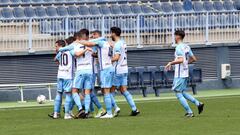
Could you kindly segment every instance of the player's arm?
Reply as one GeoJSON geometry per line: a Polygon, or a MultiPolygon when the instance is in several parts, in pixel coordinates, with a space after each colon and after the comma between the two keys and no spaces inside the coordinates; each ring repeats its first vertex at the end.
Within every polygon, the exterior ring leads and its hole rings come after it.
{"type": "Polygon", "coordinates": [[[112,58],[112,62],[118,61],[120,59],[121,51],[121,45],[119,44],[115,44],[114,47],[114,51],[115,53],[113,57],[112,58]]]}
{"type": "Polygon", "coordinates": [[[112,62],[118,61],[120,58],[120,54],[115,54],[112,58],[112,62]]]}
{"type": "Polygon", "coordinates": [[[81,57],[82,56],[88,51],[92,51],[92,49],[87,47],[87,48],[83,50],[75,51],[74,55],[77,57],[81,57]]]}
{"type": "Polygon", "coordinates": [[[77,42],[83,45],[88,47],[92,47],[96,45],[97,45],[97,43],[88,41],[79,41],[77,42]]]}
{"type": "Polygon", "coordinates": [[[183,63],[184,59],[183,57],[178,57],[173,61],[169,62],[165,67],[165,70],[170,70],[172,65],[179,64],[183,63]]]}
{"type": "Polygon", "coordinates": [[[189,59],[188,63],[191,64],[197,61],[197,58],[193,55],[194,56],[190,56],[189,59]]]}
{"type": "Polygon", "coordinates": [[[70,45],[63,47],[62,46],[59,50],[59,52],[69,51],[74,50],[74,44],[70,44],[70,45]]]}
{"type": "Polygon", "coordinates": [[[59,52],[58,52],[54,58],[54,61],[57,62],[58,65],[61,57],[61,55],[63,53],[59,52]]]}

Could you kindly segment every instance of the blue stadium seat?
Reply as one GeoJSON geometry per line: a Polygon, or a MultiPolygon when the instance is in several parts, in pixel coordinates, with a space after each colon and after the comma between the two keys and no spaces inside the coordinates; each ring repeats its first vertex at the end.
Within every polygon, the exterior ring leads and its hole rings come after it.
{"type": "Polygon", "coordinates": [[[240,10],[240,0],[235,0],[234,3],[234,5],[235,9],[240,10]]]}
{"type": "Polygon", "coordinates": [[[100,15],[101,14],[99,8],[95,5],[91,5],[89,8],[91,14],[94,15],[100,15]]]}
{"type": "Polygon", "coordinates": [[[184,0],[183,3],[183,9],[186,11],[191,11],[193,9],[193,5],[191,0],[184,0]]]}
{"type": "Polygon", "coordinates": [[[183,10],[183,5],[179,2],[173,2],[172,7],[173,11],[176,12],[182,12],[183,10]]]}
{"type": "Polygon", "coordinates": [[[27,18],[28,17],[35,17],[36,15],[34,9],[31,7],[26,7],[25,9],[24,7],[24,12],[27,18]]]}
{"type": "Polygon", "coordinates": [[[44,17],[47,16],[45,8],[41,7],[36,7],[35,10],[36,16],[40,17],[44,17]]]}
{"type": "Polygon", "coordinates": [[[153,88],[155,92],[155,96],[157,96],[158,98],[159,94],[159,88],[161,88],[163,83],[163,72],[159,71],[161,70],[155,66],[148,66],[147,69],[148,73],[149,71],[151,75],[150,76],[150,80],[151,80],[150,84],[153,88]]]}
{"type": "Polygon", "coordinates": [[[123,4],[119,7],[121,8],[121,12],[124,14],[132,14],[133,13],[129,5],[125,4],[123,4]]]}
{"type": "Polygon", "coordinates": [[[0,3],[5,4],[11,3],[10,2],[10,0],[0,0],[0,3]]]}
{"type": "Polygon", "coordinates": [[[65,0],[55,0],[56,3],[64,3],[68,1],[65,0]]]}
{"type": "Polygon", "coordinates": [[[194,11],[195,11],[199,12],[204,10],[202,2],[196,1],[197,2],[193,2],[193,7],[194,11]]]}
{"type": "Polygon", "coordinates": [[[163,71],[163,77],[164,83],[164,87],[171,87],[173,82],[174,76],[174,71],[175,70],[165,71],[163,65],[162,67],[161,65],[160,70],[163,71]]]}
{"type": "Polygon", "coordinates": [[[161,12],[162,10],[161,6],[159,2],[156,2],[152,3],[152,8],[156,10],[153,11],[155,12],[158,13],[156,12],[161,12]]]}
{"type": "Polygon", "coordinates": [[[9,0],[13,3],[16,4],[17,3],[21,3],[23,1],[19,0],[9,0]]]}
{"type": "Polygon", "coordinates": [[[54,3],[56,1],[54,0],[43,0],[44,3],[54,3]]]}
{"type": "Polygon", "coordinates": [[[134,88],[139,88],[140,82],[139,77],[140,79],[139,74],[140,73],[136,72],[135,68],[131,67],[129,67],[128,70],[128,88],[132,89],[132,88],[136,89],[134,88]]]}
{"type": "Polygon", "coordinates": [[[90,15],[90,11],[89,11],[88,7],[84,6],[79,6],[78,8],[80,16],[81,15],[90,15]]]}
{"type": "Polygon", "coordinates": [[[24,3],[31,3],[31,0],[20,0],[24,3]]]}
{"type": "Polygon", "coordinates": [[[168,2],[162,2],[162,5],[161,5],[163,12],[164,12],[168,13],[174,11],[172,9],[172,5],[168,2]]]}
{"type": "Polygon", "coordinates": [[[13,13],[14,17],[18,18],[22,18],[26,17],[24,13],[24,12],[23,8],[17,7],[13,9],[13,13]]]}
{"type": "Polygon", "coordinates": [[[132,4],[131,7],[132,11],[134,14],[138,14],[142,13],[142,9],[141,9],[140,5],[136,4],[132,4]]]}
{"type": "Polygon", "coordinates": [[[57,12],[59,16],[68,16],[68,12],[66,7],[62,6],[60,6],[56,8],[57,12]]]}
{"type": "Polygon", "coordinates": [[[224,7],[222,2],[220,1],[214,1],[213,6],[215,10],[219,11],[224,10],[224,7]]]}
{"type": "Polygon", "coordinates": [[[13,13],[11,8],[2,8],[1,13],[3,18],[13,18],[13,16],[14,18],[13,13]]]}
{"type": "Polygon", "coordinates": [[[203,4],[204,9],[207,11],[213,11],[214,10],[213,3],[209,1],[204,1],[203,4]]]}
{"type": "Polygon", "coordinates": [[[112,14],[122,14],[120,7],[120,6],[113,4],[115,5],[111,5],[110,8],[112,14]]]}
{"type": "Polygon", "coordinates": [[[234,7],[232,2],[228,0],[225,0],[223,4],[223,5],[226,11],[227,10],[234,10],[234,7]]]}
{"type": "Polygon", "coordinates": [[[145,71],[145,67],[135,67],[136,71],[136,73],[137,71],[139,75],[140,87],[142,89],[142,93],[145,98],[147,95],[146,89],[143,82],[143,72],[145,71]]]}
{"type": "Polygon", "coordinates": [[[47,15],[52,17],[53,16],[58,16],[58,15],[57,11],[55,7],[49,6],[50,7],[46,7],[46,11],[47,15]]]}
{"type": "Polygon", "coordinates": [[[51,23],[48,21],[41,21],[40,24],[40,29],[41,33],[45,34],[49,34],[52,33],[51,27],[51,23]]]}
{"type": "Polygon", "coordinates": [[[75,16],[79,15],[79,12],[76,6],[70,6],[66,9],[68,10],[68,14],[71,16],[75,16]]]}
{"type": "Polygon", "coordinates": [[[150,7],[143,5],[141,6],[143,13],[148,14],[154,13],[153,12],[153,11],[150,7]]]}
{"type": "Polygon", "coordinates": [[[34,3],[43,3],[45,1],[41,0],[31,0],[33,4],[34,3]]]}
{"type": "Polygon", "coordinates": [[[100,10],[103,15],[107,15],[111,14],[110,8],[106,5],[101,5],[100,8],[100,10]]]}

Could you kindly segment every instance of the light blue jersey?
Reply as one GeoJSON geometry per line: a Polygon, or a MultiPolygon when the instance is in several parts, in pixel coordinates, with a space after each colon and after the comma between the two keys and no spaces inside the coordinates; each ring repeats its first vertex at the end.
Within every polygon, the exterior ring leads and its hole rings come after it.
{"type": "Polygon", "coordinates": [[[116,55],[114,54],[119,54],[120,56],[119,60],[115,62],[114,63],[115,73],[118,74],[123,74],[128,73],[127,57],[127,46],[124,40],[119,40],[119,41],[115,43],[113,54],[116,55]]]}

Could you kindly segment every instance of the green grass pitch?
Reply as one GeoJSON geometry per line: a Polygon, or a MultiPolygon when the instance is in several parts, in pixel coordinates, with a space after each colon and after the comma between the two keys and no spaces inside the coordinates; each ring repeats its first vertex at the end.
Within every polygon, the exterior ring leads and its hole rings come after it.
{"type": "MultiPolygon", "coordinates": [[[[141,112],[141,115],[134,117],[127,116],[130,114],[130,109],[126,102],[119,102],[121,112],[119,117],[112,119],[91,119],[65,120],[61,119],[57,120],[49,119],[46,115],[52,111],[52,106],[41,106],[22,108],[18,108],[0,109],[0,135],[78,135],[151,135],[240,135],[240,94],[238,89],[233,91],[222,91],[222,96],[216,94],[220,92],[214,91],[205,93],[203,92],[198,94],[204,96],[198,98],[202,101],[205,102],[206,106],[205,110],[202,115],[198,115],[196,107],[191,104],[196,114],[196,118],[183,118],[184,110],[173,96],[173,94],[163,94],[161,98],[149,98],[149,100],[138,100],[138,97],[134,97],[137,99],[137,105],[141,112]],[[214,95],[213,93],[217,96],[205,96],[208,95],[214,95]],[[227,93],[235,93],[234,95],[229,94],[227,93]]],[[[0,107],[4,108],[7,103],[0,103],[0,107]]],[[[11,103],[7,104],[11,106],[11,103]]]]}

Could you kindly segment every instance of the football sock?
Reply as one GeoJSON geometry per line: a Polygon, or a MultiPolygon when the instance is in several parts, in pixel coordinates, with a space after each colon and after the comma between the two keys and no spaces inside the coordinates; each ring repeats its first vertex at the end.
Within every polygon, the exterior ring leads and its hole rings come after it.
{"type": "Polygon", "coordinates": [[[112,113],[112,106],[110,94],[109,93],[104,95],[104,100],[106,107],[107,112],[110,116],[112,113]]]}
{"type": "Polygon", "coordinates": [[[132,95],[127,91],[126,91],[122,93],[130,106],[132,110],[132,111],[136,111],[137,109],[132,97],[132,95]]]}
{"type": "Polygon", "coordinates": [[[94,112],[94,106],[92,101],[91,100],[90,107],[90,112],[94,112]]]}
{"type": "Polygon", "coordinates": [[[193,113],[189,105],[188,104],[187,100],[185,99],[182,93],[177,92],[176,95],[177,98],[181,104],[187,112],[188,113],[193,113]]]}
{"type": "Polygon", "coordinates": [[[69,113],[71,106],[72,102],[71,104],[72,100],[72,95],[70,93],[66,93],[66,97],[64,107],[65,105],[65,114],[69,113]]]}
{"type": "Polygon", "coordinates": [[[90,94],[86,94],[84,99],[85,105],[85,113],[88,113],[89,111],[91,101],[90,94]]]}
{"type": "Polygon", "coordinates": [[[195,98],[191,95],[186,92],[183,92],[183,94],[184,98],[195,104],[197,106],[201,105],[200,104],[200,102],[195,98]]]}
{"type": "Polygon", "coordinates": [[[60,113],[61,106],[62,102],[62,93],[57,92],[54,102],[54,112],[60,113]]]}
{"type": "Polygon", "coordinates": [[[114,98],[115,94],[115,92],[111,92],[110,94],[112,105],[112,107],[116,109],[118,107],[114,98]]]}
{"type": "Polygon", "coordinates": [[[91,101],[96,105],[99,110],[100,108],[101,110],[102,106],[97,97],[95,94],[96,93],[91,92],[90,97],[91,95],[91,101]]]}
{"type": "Polygon", "coordinates": [[[78,108],[78,110],[81,110],[82,108],[82,106],[80,98],[78,94],[79,93],[73,93],[73,99],[78,108]]]}

